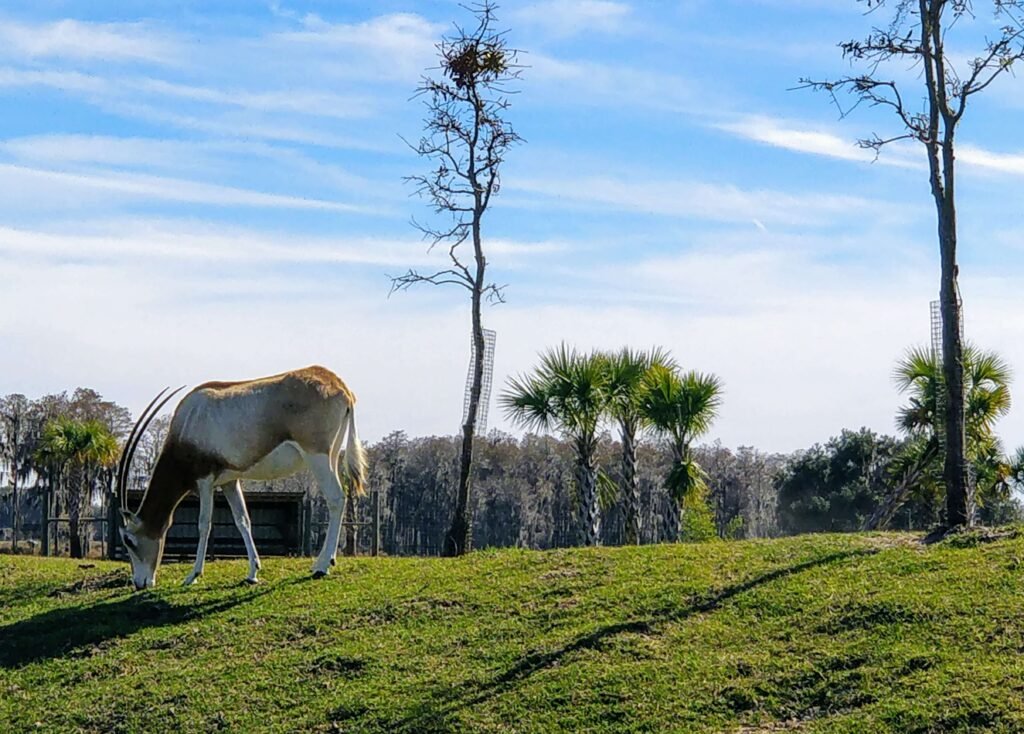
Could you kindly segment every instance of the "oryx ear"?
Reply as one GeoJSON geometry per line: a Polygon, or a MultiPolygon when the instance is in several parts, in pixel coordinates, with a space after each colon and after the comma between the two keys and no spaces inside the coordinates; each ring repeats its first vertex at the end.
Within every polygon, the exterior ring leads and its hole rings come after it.
{"type": "Polygon", "coordinates": [[[128,532],[135,533],[141,524],[139,518],[133,513],[127,510],[122,510],[121,513],[123,523],[125,528],[128,532]]]}

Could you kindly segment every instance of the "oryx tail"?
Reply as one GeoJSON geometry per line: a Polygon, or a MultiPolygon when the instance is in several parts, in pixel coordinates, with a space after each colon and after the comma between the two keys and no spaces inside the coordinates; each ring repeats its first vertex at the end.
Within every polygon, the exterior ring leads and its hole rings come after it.
{"type": "Polygon", "coordinates": [[[347,433],[347,441],[341,468],[348,485],[349,492],[355,496],[361,496],[365,494],[365,489],[367,466],[367,460],[364,450],[358,437],[355,419],[354,405],[349,405],[345,429],[347,433]]]}

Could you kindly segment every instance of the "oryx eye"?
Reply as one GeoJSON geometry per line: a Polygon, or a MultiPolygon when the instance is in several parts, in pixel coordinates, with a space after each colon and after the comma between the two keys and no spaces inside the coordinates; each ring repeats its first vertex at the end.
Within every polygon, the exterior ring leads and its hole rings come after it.
{"type": "Polygon", "coordinates": [[[133,539],[129,536],[123,536],[123,540],[126,547],[132,551],[137,553],[138,549],[137,545],[133,539]]]}

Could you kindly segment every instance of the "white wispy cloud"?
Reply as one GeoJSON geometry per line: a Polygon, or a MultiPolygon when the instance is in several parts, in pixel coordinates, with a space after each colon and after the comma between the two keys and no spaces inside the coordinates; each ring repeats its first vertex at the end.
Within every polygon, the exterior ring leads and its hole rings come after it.
{"type": "Polygon", "coordinates": [[[11,88],[33,86],[38,86],[78,93],[88,93],[92,94],[105,92],[110,89],[110,82],[106,79],[95,75],[72,71],[51,69],[47,70],[29,69],[22,69],[11,67],[1,67],[0,72],[0,87],[11,88]]]}
{"type": "Polygon", "coordinates": [[[368,198],[386,198],[398,188],[397,184],[390,189],[336,165],[316,159],[291,147],[271,144],[259,140],[209,139],[205,140],[53,134],[0,140],[0,152],[5,153],[17,163],[75,172],[80,167],[89,172],[88,164],[95,164],[103,168],[170,171],[196,179],[201,173],[210,176],[222,176],[240,161],[250,164],[259,162],[263,172],[271,178],[289,175],[315,176],[320,188],[352,191],[368,198]]]}
{"type": "Polygon", "coordinates": [[[531,204],[552,207],[582,206],[705,220],[730,222],[758,220],[764,224],[772,223],[792,225],[824,225],[866,213],[896,218],[900,216],[898,208],[888,203],[850,195],[819,193],[795,193],[712,184],[697,181],[661,180],[638,174],[630,179],[605,177],[555,178],[519,178],[507,185],[508,190],[545,197],[533,200],[531,204]]]}
{"type": "Polygon", "coordinates": [[[327,77],[357,77],[407,80],[417,78],[426,66],[436,64],[435,46],[445,29],[444,25],[431,22],[419,15],[411,13],[394,13],[374,17],[364,22],[350,23],[331,23],[312,13],[305,16],[300,29],[272,34],[258,45],[270,49],[287,47],[291,64],[316,64],[308,71],[327,77]]]}
{"type": "MultiPolygon", "coordinates": [[[[431,252],[424,242],[413,235],[403,238],[368,236],[329,237],[286,231],[271,231],[166,218],[119,217],[99,220],[79,219],[48,229],[0,226],[0,252],[37,261],[75,259],[80,262],[103,261],[113,257],[149,262],[214,263],[251,268],[278,264],[375,266],[397,272],[407,267],[429,268],[446,266],[447,262],[440,250],[431,252]]],[[[571,243],[556,241],[523,241],[496,238],[487,240],[487,254],[499,258],[502,269],[514,268],[575,248],[571,243]]]]}
{"type": "Polygon", "coordinates": [[[507,17],[514,27],[538,30],[557,37],[565,37],[587,33],[623,33],[635,28],[632,15],[632,7],[626,3],[609,0],[546,0],[542,2],[534,2],[512,10],[507,17]]]}
{"type": "Polygon", "coordinates": [[[61,59],[148,62],[164,64],[177,60],[181,55],[179,44],[169,36],[143,23],[98,23],[67,19],[53,22],[28,23],[9,20],[0,22],[0,56],[61,59]]]}
{"type": "Polygon", "coordinates": [[[516,256],[546,255],[560,253],[573,249],[579,249],[579,243],[572,244],[562,241],[547,240],[543,241],[518,241],[505,238],[488,238],[486,246],[488,255],[516,256]]]}
{"type": "Polygon", "coordinates": [[[173,127],[184,131],[214,135],[218,137],[239,140],[253,140],[303,144],[329,148],[384,152],[404,149],[401,142],[396,139],[390,146],[371,139],[340,133],[333,129],[327,129],[298,120],[230,115],[193,114],[177,111],[173,106],[143,103],[121,99],[112,99],[99,104],[102,109],[122,116],[173,127]]]}
{"type": "Polygon", "coordinates": [[[681,113],[697,116],[703,115],[701,108],[715,109],[718,104],[709,90],[698,90],[689,78],[682,75],[635,67],[629,65],[561,58],[543,53],[531,53],[523,59],[528,66],[527,75],[534,93],[539,93],[557,104],[571,104],[592,107],[612,106],[618,110],[627,104],[631,107],[681,113]],[[701,104],[698,108],[694,103],[699,99],[701,104]]]}
{"type": "Polygon", "coordinates": [[[75,71],[22,69],[7,67],[0,69],[0,87],[45,87],[76,96],[102,109],[127,116],[170,123],[177,127],[226,135],[329,145],[339,147],[358,147],[367,145],[332,132],[318,131],[308,125],[311,118],[357,120],[372,117],[379,112],[377,102],[370,96],[363,94],[345,95],[301,88],[253,91],[242,88],[231,89],[175,83],[151,77],[120,75],[106,76],[75,71]],[[232,117],[229,111],[234,109],[255,113],[287,113],[270,119],[232,117]],[[196,112],[183,111],[181,100],[193,103],[196,112]]]}
{"type": "Polygon", "coordinates": [[[1009,174],[1019,176],[1024,175],[1024,153],[1002,153],[991,151],[969,144],[960,144],[957,149],[957,159],[969,166],[993,172],[1009,174]]]}
{"type": "Polygon", "coordinates": [[[797,123],[767,116],[747,116],[735,121],[715,123],[713,127],[749,140],[788,150],[856,162],[877,163],[904,168],[923,168],[924,164],[907,145],[890,144],[877,156],[873,151],[860,148],[854,140],[843,137],[830,130],[803,123],[797,123]]]}
{"type": "Polygon", "coordinates": [[[193,141],[111,136],[107,135],[76,135],[54,134],[29,136],[0,141],[0,150],[20,162],[55,164],[84,163],[98,163],[106,166],[151,167],[180,169],[189,168],[193,170],[209,166],[207,155],[211,146],[193,141]]]}
{"type": "Polygon", "coordinates": [[[282,111],[320,117],[334,117],[343,119],[372,117],[376,112],[374,100],[366,96],[336,94],[314,89],[295,89],[250,91],[245,89],[223,89],[174,83],[158,79],[145,78],[119,81],[117,86],[152,93],[158,96],[183,99],[198,102],[265,111],[282,111]]]}
{"type": "Polygon", "coordinates": [[[418,242],[365,237],[343,239],[209,227],[170,222],[121,220],[98,225],[76,224],[76,232],[52,232],[4,227],[0,227],[0,252],[39,259],[72,257],[83,262],[102,260],[115,256],[155,262],[166,260],[231,264],[250,266],[287,263],[302,264],[342,264],[399,267],[409,264],[430,264],[418,242]]]}
{"type": "MultiPolygon", "coordinates": [[[[735,121],[716,123],[714,127],[740,137],[787,150],[855,162],[865,162],[923,171],[926,167],[922,146],[911,141],[886,145],[877,157],[873,151],[860,149],[854,140],[843,137],[828,129],[818,128],[806,123],[792,122],[766,116],[748,116],[735,121]]],[[[967,143],[957,145],[957,160],[970,168],[997,173],[1016,175],[1024,175],[1024,153],[1000,153],[967,143]]]]}
{"type": "Polygon", "coordinates": [[[76,173],[10,164],[0,164],[0,189],[16,193],[19,202],[38,208],[59,207],[62,202],[81,194],[94,200],[101,199],[108,203],[109,194],[116,194],[131,199],[186,203],[214,206],[268,207],[302,210],[315,210],[367,214],[382,214],[383,209],[329,200],[267,193],[250,189],[140,173],[112,172],[76,173]]]}

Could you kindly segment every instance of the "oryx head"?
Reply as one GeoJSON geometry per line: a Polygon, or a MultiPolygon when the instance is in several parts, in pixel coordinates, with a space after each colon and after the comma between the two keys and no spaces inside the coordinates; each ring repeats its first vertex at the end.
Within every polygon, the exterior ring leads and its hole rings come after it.
{"type": "Polygon", "coordinates": [[[155,586],[156,574],[162,555],[164,542],[163,532],[156,538],[150,536],[145,530],[142,523],[136,515],[126,510],[122,510],[123,526],[120,530],[121,539],[129,557],[132,568],[132,579],[136,590],[141,590],[155,586]]]}
{"type": "Polygon", "coordinates": [[[117,467],[116,490],[121,502],[121,516],[123,525],[120,529],[120,536],[131,562],[133,583],[137,591],[155,586],[156,574],[162,555],[165,535],[164,528],[147,528],[142,520],[128,509],[127,498],[127,485],[132,461],[138,444],[153,418],[170,399],[183,388],[179,388],[164,397],[169,388],[165,388],[151,402],[141,414],[126,441],[117,467]]]}

